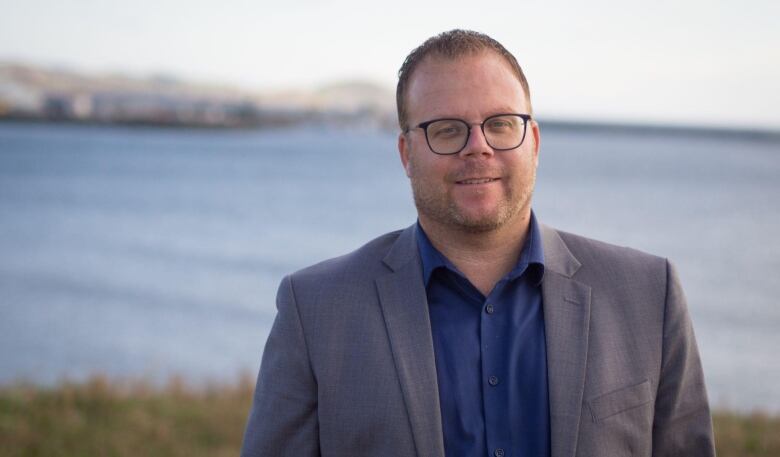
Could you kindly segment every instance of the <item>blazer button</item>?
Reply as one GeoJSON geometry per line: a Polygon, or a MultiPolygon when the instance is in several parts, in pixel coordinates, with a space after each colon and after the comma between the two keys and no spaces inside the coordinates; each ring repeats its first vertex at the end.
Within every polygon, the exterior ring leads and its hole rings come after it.
{"type": "Polygon", "coordinates": [[[501,448],[497,448],[494,452],[494,456],[497,457],[504,457],[505,453],[503,449],[501,448]]]}
{"type": "Polygon", "coordinates": [[[486,305],[485,309],[488,314],[493,314],[494,312],[494,305],[489,303],[489,304],[486,305]]]}
{"type": "Polygon", "coordinates": [[[496,386],[499,382],[498,378],[495,376],[490,376],[488,380],[489,384],[492,386],[496,386]]]}

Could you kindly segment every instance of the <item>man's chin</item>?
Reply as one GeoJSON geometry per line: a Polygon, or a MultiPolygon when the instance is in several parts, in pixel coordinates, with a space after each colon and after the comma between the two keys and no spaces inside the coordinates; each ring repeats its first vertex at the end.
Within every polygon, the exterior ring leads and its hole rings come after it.
{"type": "Polygon", "coordinates": [[[493,231],[505,225],[511,216],[507,210],[496,209],[490,212],[468,213],[464,211],[453,210],[451,213],[451,222],[455,225],[462,231],[472,233],[483,233],[493,231]]]}
{"type": "Polygon", "coordinates": [[[504,225],[501,220],[484,218],[482,219],[469,219],[459,220],[457,225],[461,231],[471,233],[484,233],[493,231],[504,225]]]}

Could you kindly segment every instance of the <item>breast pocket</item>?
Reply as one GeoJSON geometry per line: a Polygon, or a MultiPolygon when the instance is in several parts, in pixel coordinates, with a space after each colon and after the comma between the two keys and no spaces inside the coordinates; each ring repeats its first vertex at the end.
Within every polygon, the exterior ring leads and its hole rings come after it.
{"type": "Polygon", "coordinates": [[[588,401],[589,407],[594,421],[598,422],[615,415],[644,405],[648,403],[652,400],[652,394],[649,379],[638,384],[633,385],[610,392],[593,398],[588,401]]]}

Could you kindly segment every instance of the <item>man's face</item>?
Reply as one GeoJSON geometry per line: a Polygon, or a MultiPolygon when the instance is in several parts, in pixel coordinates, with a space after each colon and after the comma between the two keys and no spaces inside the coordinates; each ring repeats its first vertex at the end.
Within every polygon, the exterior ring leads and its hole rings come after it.
{"type": "MultiPolygon", "coordinates": [[[[493,230],[528,218],[538,159],[539,132],[537,123],[529,120],[524,143],[514,150],[495,151],[487,143],[478,125],[473,125],[466,147],[460,153],[444,156],[433,153],[427,143],[423,129],[413,129],[399,136],[398,146],[402,162],[411,181],[415,202],[421,222],[468,232],[481,232],[493,230]]],[[[507,113],[527,114],[529,109],[522,86],[505,61],[492,51],[450,60],[429,57],[421,63],[412,75],[406,96],[408,125],[413,126],[429,120],[441,118],[460,118],[471,124],[478,124],[491,115],[507,113]]]]}

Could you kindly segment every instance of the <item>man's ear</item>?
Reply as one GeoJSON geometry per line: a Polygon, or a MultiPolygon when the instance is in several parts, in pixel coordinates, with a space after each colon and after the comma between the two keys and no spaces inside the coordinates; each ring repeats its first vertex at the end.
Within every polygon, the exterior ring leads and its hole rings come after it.
{"type": "Polygon", "coordinates": [[[535,160],[538,165],[538,158],[540,147],[540,131],[538,123],[535,120],[531,119],[530,124],[532,137],[534,141],[533,149],[533,153],[535,160]]]}
{"type": "Polygon", "coordinates": [[[411,172],[409,158],[409,141],[406,137],[405,133],[401,132],[398,137],[398,143],[397,145],[401,161],[406,173],[407,177],[411,177],[411,172]]]}

